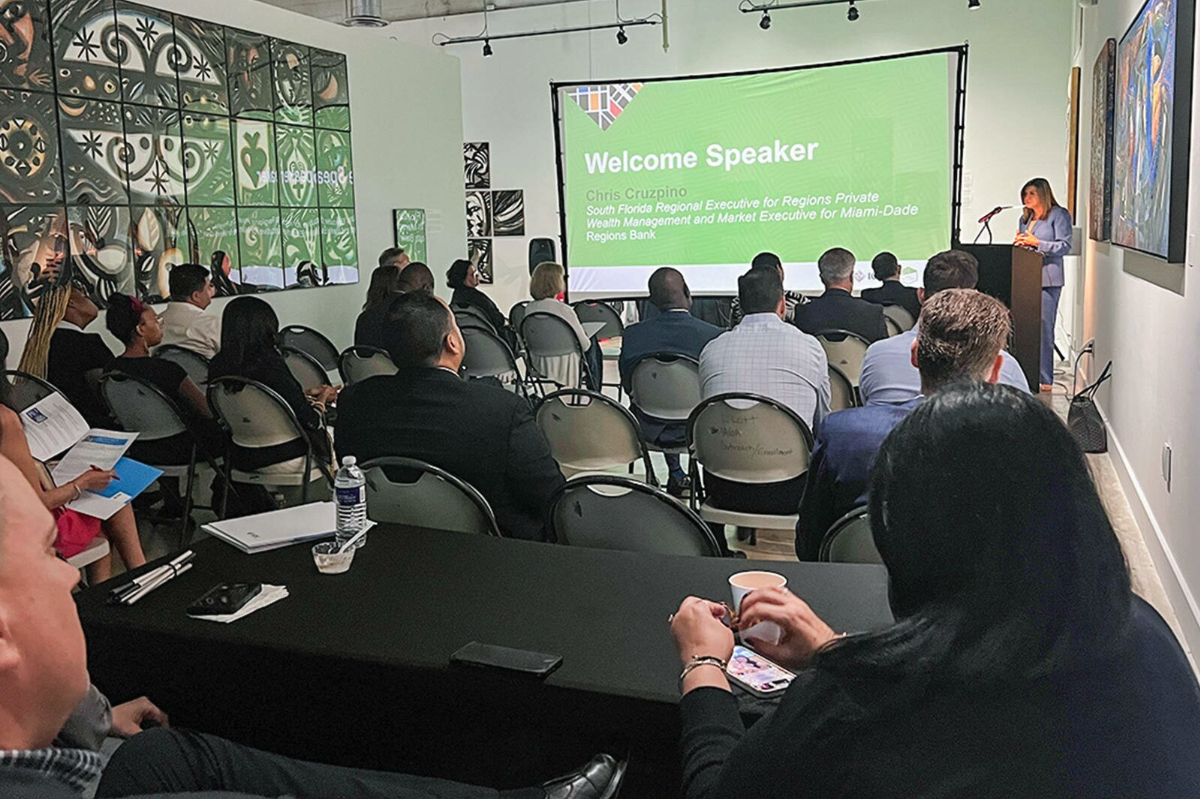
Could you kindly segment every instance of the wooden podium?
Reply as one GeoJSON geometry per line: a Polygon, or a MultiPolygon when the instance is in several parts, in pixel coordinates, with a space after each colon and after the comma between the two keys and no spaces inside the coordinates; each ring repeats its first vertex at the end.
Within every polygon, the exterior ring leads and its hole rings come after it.
{"type": "Polygon", "coordinates": [[[1013,318],[1013,341],[1010,351],[1021,366],[1033,392],[1037,393],[1040,382],[1042,271],[1043,256],[1035,250],[1011,245],[974,245],[962,244],[959,248],[976,256],[979,266],[979,277],[977,289],[1001,300],[1011,309],[1013,318]]]}

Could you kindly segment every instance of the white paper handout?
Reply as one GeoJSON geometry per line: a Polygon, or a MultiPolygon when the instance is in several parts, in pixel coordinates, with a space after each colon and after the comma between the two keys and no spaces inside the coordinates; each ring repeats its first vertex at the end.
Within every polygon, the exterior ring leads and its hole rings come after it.
{"type": "Polygon", "coordinates": [[[89,430],[89,426],[79,412],[60,394],[55,391],[19,413],[32,456],[39,461],[47,461],[76,444],[89,430]]]}
{"type": "MultiPolygon", "coordinates": [[[[234,519],[220,520],[203,525],[203,530],[248,554],[254,554],[323,538],[333,537],[336,531],[336,510],[334,502],[316,502],[234,519]]],[[[366,524],[370,526],[374,524],[368,520],[366,524]]]]}
{"type": "Polygon", "coordinates": [[[56,485],[60,486],[80,476],[92,468],[111,471],[139,434],[96,429],[88,432],[66,455],[53,470],[52,477],[56,485]]]}

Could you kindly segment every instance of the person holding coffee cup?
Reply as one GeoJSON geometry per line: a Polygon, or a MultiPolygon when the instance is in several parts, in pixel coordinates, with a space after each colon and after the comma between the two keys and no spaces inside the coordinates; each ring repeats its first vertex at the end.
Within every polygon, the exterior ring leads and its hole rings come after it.
{"type": "Polygon", "coordinates": [[[754,642],[750,648],[797,674],[773,713],[746,731],[724,670],[735,644],[724,605],[695,597],[684,599],[670,626],[681,659],[683,792],[687,799],[835,797],[1195,797],[1200,789],[1200,686],[1170,628],[1148,604],[1132,594],[1126,563],[1078,445],[1053,411],[1035,398],[1004,386],[970,382],[937,391],[904,419],[884,442],[871,475],[869,509],[874,541],[891,578],[890,600],[897,622],[881,630],[840,636],[785,586],[755,588],[743,597],[735,626],[740,630],[771,621],[782,629],[779,643],[754,642]]]}

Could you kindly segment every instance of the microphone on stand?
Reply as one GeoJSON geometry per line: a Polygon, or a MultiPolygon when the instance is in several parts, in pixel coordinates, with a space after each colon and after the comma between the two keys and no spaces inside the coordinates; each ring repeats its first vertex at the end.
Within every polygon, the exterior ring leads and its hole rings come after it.
{"type": "Polygon", "coordinates": [[[997,206],[979,219],[978,224],[985,224],[1003,211],[1013,208],[1015,206],[1007,205],[1005,206],[997,206]]]}

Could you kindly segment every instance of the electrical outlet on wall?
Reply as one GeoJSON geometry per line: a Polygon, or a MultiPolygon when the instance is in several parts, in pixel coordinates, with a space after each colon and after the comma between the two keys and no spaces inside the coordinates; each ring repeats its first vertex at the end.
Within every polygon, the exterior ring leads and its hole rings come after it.
{"type": "Polygon", "coordinates": [[[1195,263],[1196,255],[1195,247],[1196,243],[1196,233],[1189,233],[1187,241],[1186,258],[1185,257],[1186,262],[1189,267],[1194,267],[1195,263]]]}
{"type": "Polygon", "coordinates": [[[1161,467],[1162,469],[1162,476],[1165,482],[1167,492],[1170,492],[1172,475],[1172,449],[1170,443],[1164,443],[1162,453],[1161,467]]]}

